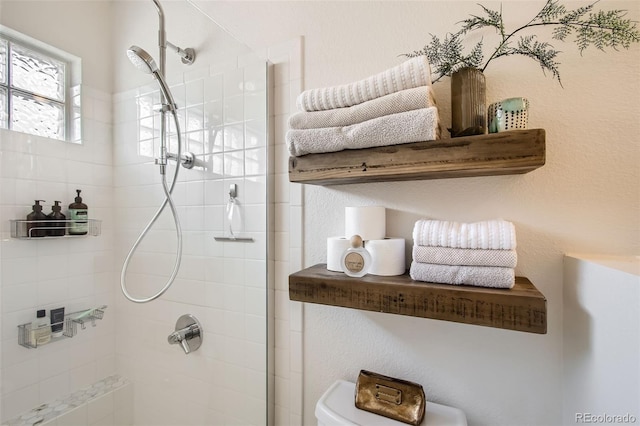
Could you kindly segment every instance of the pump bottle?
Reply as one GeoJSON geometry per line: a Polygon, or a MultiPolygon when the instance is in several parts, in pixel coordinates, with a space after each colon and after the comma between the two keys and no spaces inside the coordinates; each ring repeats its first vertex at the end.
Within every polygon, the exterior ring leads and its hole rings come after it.
{"type": "Polygon", "coordinates": [[[71,220],[69,230],[69,234],[74,235],[83,235],[87,234],[88,230],[88,209],[87,205],[82,202],[82,198],[80,196],[81,190],[76,190],[77,194],[75,198],[75,202],[69,205],[69,219],[71,220]]]}
{"type": "Polygon", "coordinates": [[[46,223],[47,217],[42,211],[42,207],[39,203],[45,200],[35,200],[35,204],[33,206],[33,211],[27,215],[27,237],[43,237],[47,235],[46,223]]]}
{"type": "Polygon", "coordinates": [[[66,228],[66,216],[61,213],[61,206],[59,205],[60,201],[54,201],[55,205],[52,208],[52,212],[46,217],[50,222],[48,225],[48,236],[64,236],[66,228]]]}

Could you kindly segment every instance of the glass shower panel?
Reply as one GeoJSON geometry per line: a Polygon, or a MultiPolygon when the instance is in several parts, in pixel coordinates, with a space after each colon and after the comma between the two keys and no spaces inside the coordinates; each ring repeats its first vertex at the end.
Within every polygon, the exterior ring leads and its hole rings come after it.
{"type": "MultiPolygon", "coordinates": [[[[204,335],[201,349],[185,356],[177,345],[169,347],[163,340],[149,339],[151,345],[162,353],[155,364],[146,364],[146,357],[138,357],[138,344],[126,336],[123,351],[127,359],[122,370],[145,365],[136,381],[136,424],[213,424],[267,425],[267,249],[268,244],[267,211],[269,201],[267,197],[267,63],[254,61],[249,65],[217,72],[206,71],[185,73],[181,82],[172,85],[180,113],[183,150],[194,153],[197,161],[193,169],[181,169],[177,185],[173,193],[184,233],[183,265],[173,286],[159,300],[163,309],[176,314],[193,314],[201,322],[204,335]],[[253,241],[217,241],[215,237],[228,237],[230,233],[253,241]],[[183,418],[173,409],[176,405],[189,407],[189,414],[183,418]],[[231,204],[230,185],[237,191],[231,204]],[[157,378],[162,373],[166,376],[160,383],[157,378]]],[[[137,138],[139,159],[124,160],[151,169],[148,158],[158,156],[159,121],[152,107],[158,92],[143,89],[131,101],[137,110],[137,125],[131,127],[131,137],[137,138]]],[[[173,242],[173,227],[159,219],[160,228],[149,233],[147,243],[143,242],[131,266],[137,278],[132,288],[151,283],[164,274],[162,260],[173,242]]],[[[159,193],[159,184],[155,180],[151,186],[148,182],[131,182],[116,191],[128,201],[128,212],[147,207],[139,195],[159,193]]],[[[125,303],[123,309],[135,317],[139,307],[125,303]]],[[[169,319],[162,316],[163,330],[170,331],[169,319]]],[[[175,152],[176,135],[171,135],[170,151],[175,152]]],[[[154,352],[143,352],[148,356],[156,358],[154,352]]],[[[168,132],[175,132],[175,126],[168,126],[168,132]]]]}

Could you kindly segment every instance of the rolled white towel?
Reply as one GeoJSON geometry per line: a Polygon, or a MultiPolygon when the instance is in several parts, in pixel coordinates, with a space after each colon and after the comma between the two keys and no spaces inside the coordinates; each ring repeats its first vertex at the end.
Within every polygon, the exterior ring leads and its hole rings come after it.
{"type": "Polygon", "coordinates": [[[515,273],[513,268],[494,267],[486,266],[462,266],[442,265],[414,262],[410,266],[410,275],[413,280],[418,281],[457,285],[467,285],[483,287],[502,288],[512,288],[515,283],[515,273]]]}
{"type": "Polygon", "coordinates": [[[515,250],[475,249],[463,249],[459,248],[413,245],[413,260],[422,263],[427,263],[459,266],[493,266],[514,268],[517,263],[517,254],[515,250]]]}
{"type": "Polygon", "coordinates": [[[431,85],[430,66],[425,56],[419,56],[410,59],[396,66],[385,71],[356,82],[339,86],[313,89],[305,91],[298,96],[297,103],[298,109],[302,111],[318,111],[351,106],[395,92],[416,87],[431,85]]]}
{"type": "Polygon", "coordinates": [[[313,153],[323,153],[341,151],[345,149],[357,149],[433,140],[439,139],[439,119],[437,107],[429,107],[380,117],[349,126],[312,129],[292,129],[287,132],[286,139],[290,153],[294,156],[300,156],[313,153]]]}
{"type": "Polygon", "coordinates": [[[436,106],[431,86],[421,86],[415,88],[403,90],[396,92],[349,107],[318,111],[307,112],[305,111],[292,114],[289,119],[289,129],[303,129],[346,126],[363,122],[378,117],[413,110],[436,106]]]}
{"type": "Polygon", "coordinates": [[[472,249],[516,250],[516,239],[515,226],[511,222],[500,219],[470,223],[462,223],[450,221],[432,220],[424,220],[416,221],[413,232],[414,244],[420,246],[433,246],[472,249]]]}

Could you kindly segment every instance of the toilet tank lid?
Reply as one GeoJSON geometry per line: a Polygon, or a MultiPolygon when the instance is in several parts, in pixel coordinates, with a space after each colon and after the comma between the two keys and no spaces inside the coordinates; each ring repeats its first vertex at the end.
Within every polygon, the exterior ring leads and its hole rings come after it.
{"type": "MultiPolygon", "coordinates": [[[[355,403],[355,384],[342,380],[338,380],[323,394],[316,404],[315,414],[320,424],[348,426],[406,426],[406,424],[356,408],[355,403]]],[[[427,402],[425,418],[421,426],[467,426],[466,416],[462,411],[456,408],[430,402],[427,402]]]]}

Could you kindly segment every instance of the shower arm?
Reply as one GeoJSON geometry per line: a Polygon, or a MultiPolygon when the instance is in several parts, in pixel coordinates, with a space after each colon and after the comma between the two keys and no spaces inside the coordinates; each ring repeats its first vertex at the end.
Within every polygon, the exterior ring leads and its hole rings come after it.
{"type": "Polygon", "coordinates": [[[195,60],[195,49],[191,48],[182,49],[168,41],[166,41],[165,44],[181,57],[182,64],[191,65],[195,60]]]}
{"type": "Polygon", "coordinates": [[[166,37],[164,12],[159,0],[153,0],[157,10],[159,18],[158,44],[160,51],[160,70],[165,76],[166,56],[166,48],[169,47],[180,56],[183,64],[191,65],[195,60],[195,50],[192,48],[183,49],[168,41],[166,37]]]}

